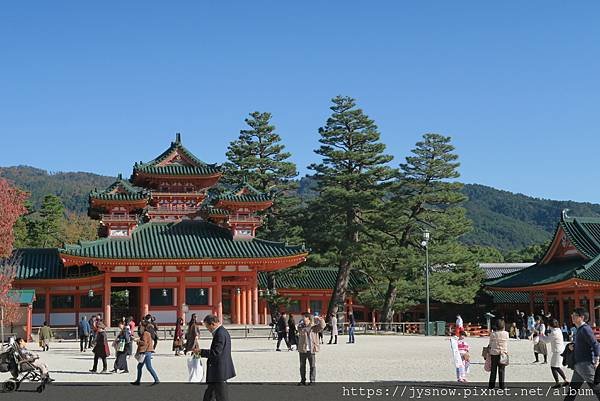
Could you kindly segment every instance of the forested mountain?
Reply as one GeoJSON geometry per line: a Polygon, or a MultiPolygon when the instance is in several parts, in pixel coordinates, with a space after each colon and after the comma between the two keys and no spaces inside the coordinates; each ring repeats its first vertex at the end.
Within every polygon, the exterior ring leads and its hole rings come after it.
{"type": "MultiPolygon", "coordinates": [[[[562,209],[571,209],[570,214],[578,216],[600,216],[600,204],[541,199],[475,184],[466,184],[462,191],[470,198],[464,205],[473,223],[473,231],[462,238],[465,243],[492,246],[504,251],[520,249],[533,244],[546,242],[552,236],[562,209]]],[[[56,194],[61,198],[67,210],[81,213],[87,211],[88,193],[92,188],[104,188],[111,184],[116,178],[83,172],[67,172],[49,173],[44,170],[27,166],[0,167],[0,176],[7,178],[18,186],[31,193],[31,201],[37,208],[46,194],[56,194]]],[[[314,182],[309,176],[299,180],[298,194],[305,200],[314,196],[314,182]]]]}
{"type": "Polygon", "coordinates": [[[16,166],[14,167],[0,167],[0,176],[5,178],[14,183],[31,194],[29,199],[35,208],[38,209],[45,195],[54,194],[60,197],[67,211],[71,211],[81,213],[86,213],[88,205],[88,195],[91,190],[95,188],[104,188],[113,183],[116,177],[110,177],[84,172],[65,172],[49,173],[48,171],[28,166],[16,166]]]}

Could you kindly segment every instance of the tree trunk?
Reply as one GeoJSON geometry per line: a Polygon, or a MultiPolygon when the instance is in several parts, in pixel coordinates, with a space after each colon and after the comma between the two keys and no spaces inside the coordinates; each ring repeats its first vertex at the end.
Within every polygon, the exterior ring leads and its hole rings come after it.
{"type": "Polygon", "coordinates": [[[344,304],[346,296],[347,289],[349,281],[351,268],[351,264],[349,260],[341,260],[336,281],[336,285],[329,303],[328,314],[333,313],[338,313],[338,304],[344,304]]]}
{"type": "MultiPolygon", "coordinates": [[[[275,277],[275,276],[274,272],[268,272],[267,277],[267,290],[272,294],[274,289],[276,288],[275,277]]],[[[278,306],[275,302],[269,301],[268,304],[269,311],[271,318],[271,323],[275,323],[275,318],[278,311],[278,306]]],[[[270,322],[266,322],[267,324],[270,322]]]]}
{"type": "Polygon", "coordinates": [[[391,280],[389,280],[384,302],[381,319],[385,323],[384,328],[386,330],[390,330],[394,312],[393,306],[395,302],[397,294],[397,287],[395,283],[391,280]]]}

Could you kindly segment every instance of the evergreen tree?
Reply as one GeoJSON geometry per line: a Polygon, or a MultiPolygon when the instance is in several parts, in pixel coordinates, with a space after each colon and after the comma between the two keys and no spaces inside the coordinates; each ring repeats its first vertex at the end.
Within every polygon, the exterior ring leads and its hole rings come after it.
{"type": "Polygon", "coordinates": [[[384,154],[385,146],[381,141],[377,126],[362,110],[356,107],[355,100],[349,97],[338,96],[333,99],[332,112],[325,125],[319,129],[321,146],[314,152],[323,158],[321,163],[309,166],[315,171],[318,196],[311,201],[307,211],[308,215],[305,227],[305,236],[309,241],[311,247],[320,253],[328,255],[330,260],[338,265],[338,273],[335,287],[328,308],[329,312],[337,312],[339,305],[344,303],[351,271],[361,254],[364,238],[361,233],[365,230],[365,216],[375,209],[386,188],[386,182],[393,177],[393,169],[386,165],[392,160],[392,156],[384,154]]]}
{"type": "Polygon", "coordinates": [[[384,270],[373,269],[378,279],[388,285],[382,309],[382,319],[386,322],[391,322],[398,293],[397,288],[399,280],[416,284],[414,298],[420,301],[424,300],[423,282],[424,252],[421,245],[422,233],[426,228],[432,233],[429,247],[431,266],[433,266],[430,284],[432,298],[444,302],[455,302],[462,303],[472,301],[482,279],[482,273],[476,264],[474,255],[458,242],[459,237],[469,231],[471,226],[461,205],[467,198],[460,192],[462,184],[451,181],[459,177],[457,157],[449,137],[433,134],[425,134],[422,141],[417,142],[416,147],[400,168],[397,179],[391,189],[391,195],[383,200],[379,213],[372,215],[376,231],[369,233],[374,243],[385,244],[384,255],[389,261],[384,270]]]}
{"type": "Polygon", "coordinates": [[[46,195],[43,201],[37,219],[30,219],[28,229],[32,243],[31,246],[40,247],[61,247],[64,241],[64,234],[62,228],[64,217],[64,207],[59,197],[55,195],[46,195]]]}
{"type": "MultiPolygon", "coordinates": [[[[291,154],[285,151],[285,147],[281,142],[281,138],[275,131],[275,126],[271,124],[271,114],[267,112],[262,113],[255,110],[245,121],[249,128],[240,131],[239,138],[230,143],[226,155],[228,160],[224,165],[225,169],[224,184],[231,186],[247,180],[249,184],[262,192],[270,193],[274,196],[272,207],[261,213],[263,218],[263,225],[257,232],[257,237],[273,241],[285,241],[296,242],[300,241],[300,230],[296,225],[299,203],[299,199],[292,194],[297,184],[292,180],[297,174],[296,165],[289,160],[291,154]]],[[[283,298],[273,295],[265,298],[270,306],[271,316],[275,315],[279,302],[283,302],[283,298]]],[[[276,287],[278,272],[270,272],[267,277],[269,293],[276,287]]]]}

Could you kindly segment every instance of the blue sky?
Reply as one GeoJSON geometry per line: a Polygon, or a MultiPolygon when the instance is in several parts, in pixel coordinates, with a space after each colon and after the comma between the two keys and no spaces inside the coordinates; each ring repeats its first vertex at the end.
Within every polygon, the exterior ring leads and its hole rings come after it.
{"type": "Polygon", "coordinates": [[[271,112],[281,137],[303,174],[310,163],[318,160],[313,150],[318,147],[318,130],[329,114],[330,99],[337,94],[352,95],[380,128],[389,151],[400,163],[424,132],[434,132],[451,136],[460,155],[462,180],[545,198],[600,202],[599,134],[600,76],[599,2],[527,1],[376,1],[316,1],[294,2],[273,1],[105,2],[7,2],[0,10],[0,166],[27,164],[53,171],[89,171],[108,175],[129,174],[134,160],[149,160],[164,150],[179,131],[186,146],[206,162],[223,162],[227,144],[237,136],[247,113],[256,110],[271,112]]]}

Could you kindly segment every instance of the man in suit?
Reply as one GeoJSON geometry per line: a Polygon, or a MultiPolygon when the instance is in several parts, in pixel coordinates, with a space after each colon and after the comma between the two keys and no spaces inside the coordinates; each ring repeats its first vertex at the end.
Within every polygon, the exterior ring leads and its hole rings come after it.
{"type": "Polygon", "coordinates": [[[207,315],[203,322],[205,326],[211,333],[213,337],[210,349],[201,349],[201,356],[208,359],[207,366],[206,381],[208,385],[203,398],[204,401],[229,401],[228,390],[226,381],[236,376],[235,370],[231,356],[231,339],[229,333],[221,324],[218,317],[214,315],[207,315]]]}

